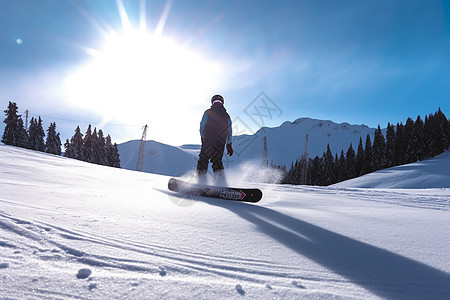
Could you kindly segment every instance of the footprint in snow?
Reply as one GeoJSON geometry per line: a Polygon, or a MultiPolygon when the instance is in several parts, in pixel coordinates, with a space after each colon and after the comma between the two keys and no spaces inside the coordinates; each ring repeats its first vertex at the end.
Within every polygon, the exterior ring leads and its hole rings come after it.
{"type": "Polygon", "coordinates": [[[0,269],[5,269],[9,267],[9,263],[0,263],[0,269]]]}
{"type": "Polygon", "coordinates": [[[295,280],[291,282],[293,286],[298,287],[296,288],[306,289],[306,288],[305,286],[301,284],[297,281],[295,281],[295,280]]]}
{"type": "Polygon", "coordinates": [[[76,274],[77,279],[85,279],[89,277],[92,273],[93,272],[89,269],[82,269],[78,270],[77,276],[76,274]]]}
{"type": "Polygon", "coordinates": [[[246,293],[243,289],[241,285],[239,284],[237,284],[235,288],[236,288],[237,292],[241,295],[245,295],[246,293]]]}
{"type": "Polygon", "coordinates": [[[165,267],[161,266],[159,266],[159,272],[160,276],[165,276],[167,275],[167,271],[166,271],[165,267]]]}

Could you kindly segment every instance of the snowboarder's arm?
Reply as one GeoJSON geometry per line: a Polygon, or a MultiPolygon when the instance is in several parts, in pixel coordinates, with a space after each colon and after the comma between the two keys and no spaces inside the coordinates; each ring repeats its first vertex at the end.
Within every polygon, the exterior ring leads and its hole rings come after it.
{"type": "Polygon", "coordinates": [[[208,119],[208,114],[207,116],[206,110],[202,118],[200,125],[200,135],[203,140],[204,135],[203,137],[203,135],[206,124],[208,119]]]}
{"type": "Polygon", "coordinates": [[[230,116],[228,119],[228,131],[227,142],[225,143],[230,144],[232,143],[232,122],[230,116]]]}

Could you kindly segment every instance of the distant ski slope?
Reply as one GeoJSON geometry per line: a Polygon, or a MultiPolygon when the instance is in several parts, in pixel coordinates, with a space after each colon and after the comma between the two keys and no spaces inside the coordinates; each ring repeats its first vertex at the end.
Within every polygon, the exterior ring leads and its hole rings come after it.
{"type": "Polygon", "coordinates": [[[450,238],[450,189],[419,189],[415,190],[334,188],[270,185],[258,185],[264,190],[264,198],[257,205],[199,198],[183,198],[166,190],[168,177],[101,166],[0,144],[0,299],[158,299],[165,298],[252,299],[446,299],[450,293],[450,254],[448,250],[450,238]]]}
{"type": "Polygon", "coordinates": [[[381,170],[356,178],[332,185],[336,187],[373,188],[397,188],[412,189],[435,188],[450,188],[450,151],[448,151],[434,158],[414,163],[381,170]]]}

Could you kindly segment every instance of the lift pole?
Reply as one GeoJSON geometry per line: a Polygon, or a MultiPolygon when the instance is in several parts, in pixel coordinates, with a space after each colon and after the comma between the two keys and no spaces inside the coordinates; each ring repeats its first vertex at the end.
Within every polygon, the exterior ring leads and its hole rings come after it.
{"type": "Polygon", "coordinates": [[[136,171],[142,171],[143,169],[144,158],[145,148],[145,144],[147,129],[148,128],[147,124],[142,128],[144,128],[140,144],[140,146],[137,163],[136,167],[136,171]]]}

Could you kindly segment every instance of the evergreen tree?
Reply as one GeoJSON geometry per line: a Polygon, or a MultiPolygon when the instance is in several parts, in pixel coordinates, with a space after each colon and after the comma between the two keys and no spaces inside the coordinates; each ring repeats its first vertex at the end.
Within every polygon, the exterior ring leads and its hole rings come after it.
{"type": "Polygon", "coordinates": [[[91,124],[89,124],[88,128],[84,137],[83,146],[83,160],[90,163],[94,163],[95,162],[95,158],[93,146],[94,142],[93,143],[92,128],[91,124]]]}
{"type": "Polygon", "coordinates": [[[344,181],[347,179],[348,179],[348,175],[346,163],[346,160],[343,149],[341,152],[339,159],[338,160],[336,155],[336,173],[337,173],[335,182],[339,182],[344,181]]]}
{"type": "Polygon", "coordinates": [[[372,145],[370,137],[370,134],[367,134],[366,140],[365,144],[364,157],[363,174],[367,174],[372,172],[373,171],[372,152],[372,145]]]}
{"type": "Polygon", "coordinates": [[[98,132],[97,144],[98,148],[98,159],[99,159],[98,163],[101,165],[108,165],[108,161],[106,145],[106,141],[102,130],[100,129],[98,132]]]}
{"type": "Polygon", "coordinates": [[[33,116],[30,121],[30,124],[28,130],[29,143],[29,147],[28,148],[33,150],[37,150],[36,144],[37,130],[37,121],[33,116]]]}
{"type": "Polygon", "coordinates": [[[2,142],[7,145],[17,146],[25,148],[28,147],[28,136],[24,127],[23,122],[20,115],[18,115],[18,108],[16,103],[9,101],[8,108],[4,112],[6,116],[5,120],[3,122],[6,124],[2,138],[2,142]]]}
{"type": "Polygon", "coordinates": [[[415,131],[417,140],[417,157],[419,160],[423,160],[425,158],[426,154],[425,136],[424,129],[424,123],[419,115],[416,120],[414,124],[415,131]]]}
{"type": "Polygon", "coordinates": [[[28,131],[29,141],[29,148],[33,150],[44,152],[45,150],[45,141],[44,143],[45,133],[42,124],[42,120],[40,116],[39,119],[32,118],[30,122],[30,126],[28,131]]]}
{"type": "Polygon", "coordinates": [[[39,116],[38,122],[37,125],[36,138],[35,142],[36,150],[43,152],[45,151],[45,141],[44,143],[45,135],[45,131],[44,131],[41,117],[39,116]]]}
{"type": "Polygon", "coordinates": [[[50,125],[48,129],[47,130],[47,137],[45,145],[45,152],[57,155],[61,155],[61,145],[60,134],[56,132],[56,123],[54,122],[55,123],[50,123],[50,125]]]}
{"type": "Polygon", "coordinates": [[[433,130],[433,138],[435,139],[434,146],[434,151],[435,155],[439,155],[448,149],[450,145],[450,135],[449,122],[445,115],[442,112],[440,108],[438,110],[434,115],[433,130]]]}
{"type": "MultiPolygon", "coordinates": [[[[347,178],[345,179],[350,179],[355,177],[357,176],[356,169],[356,159],[355,152],[351,143],[346,154],[346,162],[347,178]]],[[[362,140],[361,142],[361,147],[362,145],[362,140]]]]}
{"type": "Polygon", "coordinates": [[[18,120],[17,143],[17,145],[18,147],[27,148],[29,147],[29,142],[27,133],[23,123],[23,121],[20,117],[18,120]]]}
{"type": "Polygon", "coordinates": [[[360,176],[364,174],[364,166],[365,160],[364,155],[364,151],[362,139],[360,136],[360,141],[359,141],[357,153],[356,157],[355,168],[355,172],[356,176],[360,176]]]}
{"type": "Polygon", "coordinates": [[[321,158],[320,159],[317,155],[314,159],[310,159],[309,172],[309,184],[311,185],[320,186],[324,185],[324,166],[323,157],[321,158]]]}
{"type": "Polygon", "coordinates": [[[409,163],[416,162],[418,159],[418,142],[417,135],[415,131],[414,121],[410,118],[408,118],[405,124],[404,133],[404,138],[406,143],[405,146],[406,146],[405,151],[405,158],[404,163],[409,163]]]}
{"type": "Polygon", "coordinates": [[[106,150],[108,161],[108,166],[119,168],[120,168],[120,157],[118,149],[116,143],[112,144],[110,135],[108,134],[106,138],[106,150]]]}
{"type": "Polygon", "coordinates": [[[63,156],[76,159],[84,161],[84,145],[83,134],[82,134],[79,126],[77,126],[74,136],[71,139],[70,144],[67,140],[65,146],[65,155],[63,156]]]}
{"type": "Polygon", "coordinates": [[[404,164],[405,159],[406,139],[405,140],[404,125],[401,123],[397,123],[396,137],[395,140],[395,165],[400,165],[404,164]]]}
{"type": "Polygon", "coordinates": [[[396,135],[394,127],[395,126],[388,123],[386,134],[386,157],[387,161],[386,162],[386,167],[391,167],[395,165],[395,141],[396,135]]]}
{"type": "Polygon", "coordinates": [[[100,164],[101,149],[100,148],[97,130],[95,127],[92,133],[92,146],[91,144],[93,158],[92,159],[92,163],[99,164],[100,164]]]}
{"type": "Polygon", "coordinates": [[[111,166],[116,168],[120,168],[120,155],[118,150],[118,146],[115,142],[112,149],[112,162],[111,166]]]}
{"type": "Polygon", "coordinates": [[[336,182],[336,173],[335,160],[331,152],[331,150],[329,145],[328,143],[326,152],[324,155],[324,180],[323,184],[326,186],[330,185],[336,182]]]}
{"type": "Polygon", "coordinates": [[[376,131],[375,132],[373,145],[372,150],[372,155],[373,169],[374,171],[378,170],[383,169],[385,168],[387,164],[386,153],[386,145],[384,137],[380,128],[379,124],[378,127],[376,131]]]}
{"type": "Polygon", "coordinates": [[[75,158],[76,156],[75,150],[72,143],[70,143],[69,139],[66,139],[66,143],[65,141],[64,145],[65,150],[64,157],[72,158],[75,158]]]}

